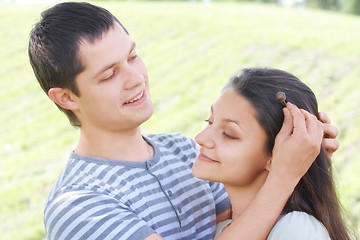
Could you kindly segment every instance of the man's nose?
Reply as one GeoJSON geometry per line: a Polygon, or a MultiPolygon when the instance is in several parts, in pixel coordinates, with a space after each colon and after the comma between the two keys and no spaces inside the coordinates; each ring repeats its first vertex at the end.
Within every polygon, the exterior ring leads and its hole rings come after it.
{"type": "Polygon", "coordinates": [[[126,74],[124,84],[124,88],[127,89],[131,89],[140,85],[144,82],[144,76],[139,72],[137,70],[130,66],[128,66],[125,73],[126,74]]]}

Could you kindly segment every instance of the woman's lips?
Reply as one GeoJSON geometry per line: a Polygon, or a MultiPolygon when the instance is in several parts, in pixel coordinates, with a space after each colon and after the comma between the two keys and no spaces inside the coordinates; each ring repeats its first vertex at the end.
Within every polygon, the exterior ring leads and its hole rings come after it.
{"type": "Polygon", "coordinates": [[[201,153],[198,155],[198,159],[202,161],[211,162],[219,162],[212,159],[201,153]]]}

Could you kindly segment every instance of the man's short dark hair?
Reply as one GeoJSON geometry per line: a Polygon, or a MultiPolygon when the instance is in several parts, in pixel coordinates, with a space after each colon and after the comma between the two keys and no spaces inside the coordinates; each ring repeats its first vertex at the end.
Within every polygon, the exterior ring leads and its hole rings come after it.
{"type": "MultiPolygon", "coordinates": [[[[79,58],[79,44],[84,40],[92,43],[96,40],[101,38],[104,32],[106,32],[117,23],[128,33],[118,19],[105,9],[85,2],[67,2],[60,3],[42,12],[40,21],[34,27],[30,35],[28,51],[31,65],[34,71],[36,77],[43,90],[47,93],[52,87],[57,87],[70,89],[75,95],[80,96],[75,80],[76,76],[85,69],[79,58]]],[[[72,111],[63,108],[57,105],[68,117],[73,126],[80,126],[80,122],[72,111]]]]}

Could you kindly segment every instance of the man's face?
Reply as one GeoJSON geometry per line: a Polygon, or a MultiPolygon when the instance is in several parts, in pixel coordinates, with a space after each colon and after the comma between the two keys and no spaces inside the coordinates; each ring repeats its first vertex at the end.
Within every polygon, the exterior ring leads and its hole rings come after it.
{"type": "Polygon", "coordinates": [[[150,96],[149,89],[148,73],[145,65],[141,58],[137,55],[135,48],[135,44],[118,23],[114,23],[114,26],[99,39],[92,43],[84,41],[80,44],[78,56],[84,67],[84,71],[79,74],[76,78],[76,82],[80,92],[80,96],[73,96],[77,106],[73,111],[80,121],[83,128],[98,128],[113,131],[117,131],[128,130],[137,127],[149,118],[150,118],[153,112],[153,107],[150,96]]]}

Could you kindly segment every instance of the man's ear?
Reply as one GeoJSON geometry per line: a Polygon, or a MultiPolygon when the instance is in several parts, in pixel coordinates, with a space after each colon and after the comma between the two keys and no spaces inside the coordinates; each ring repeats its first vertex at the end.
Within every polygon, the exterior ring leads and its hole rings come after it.
{"type": "Polygon", "coordinates": [[[271,156],[267,161],[265,165],[265,169],[268,171],[270,171],[271,167],[272,160],[271,156]]]}
{"type": "Polygon", "coordinates": [[[51,88],[48,92],[48,96],[57,104],[64,109],[70,110],[74,110],[77,108],[77,104],[76,103],[73,99],[74,94],[73,94],[71,90],[63,88],[55,87],[56,88],[51,88]]]}

